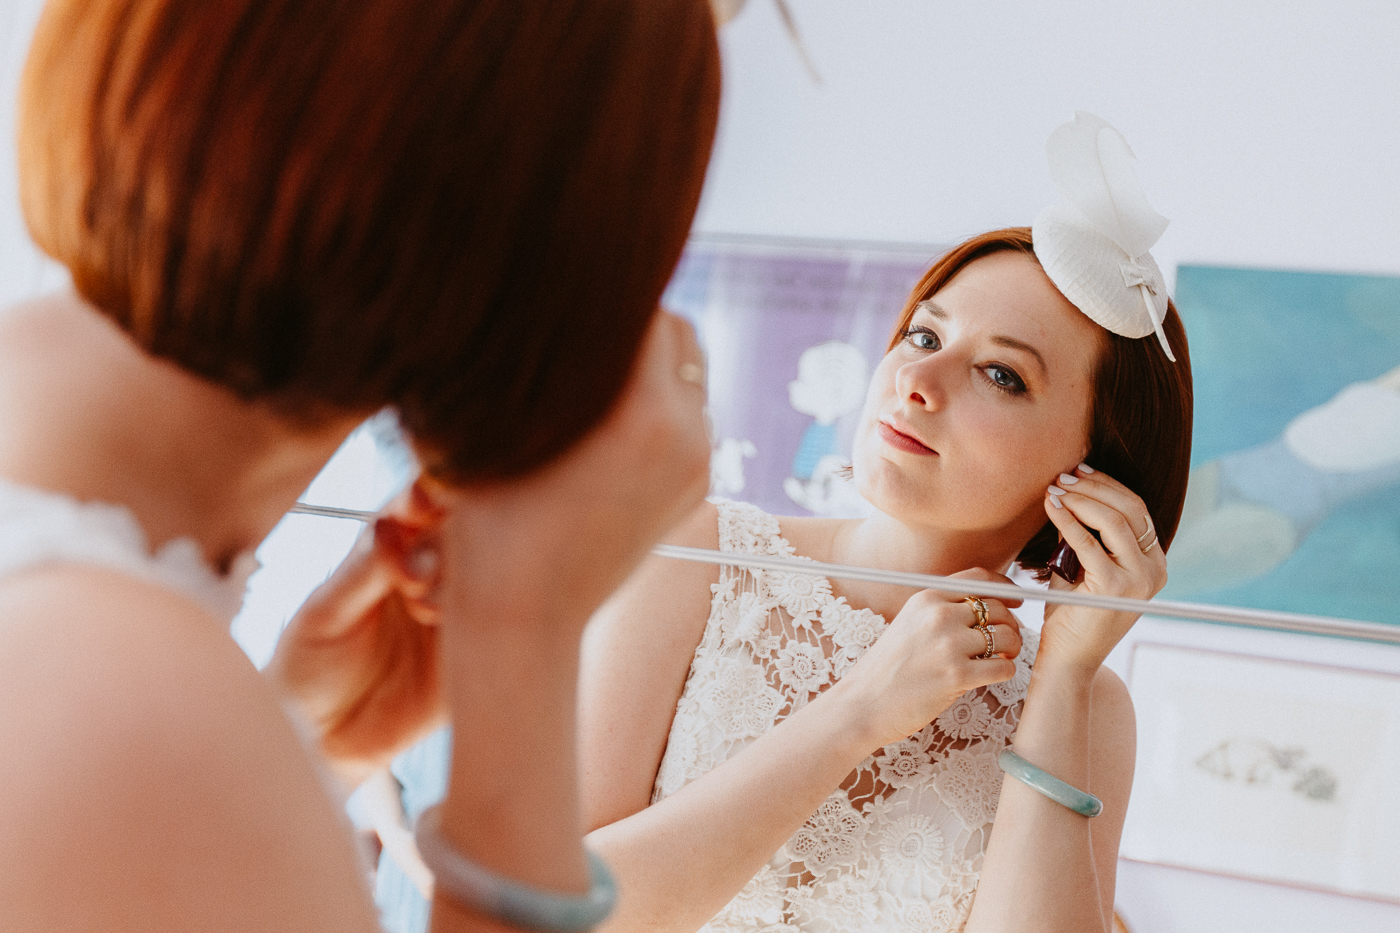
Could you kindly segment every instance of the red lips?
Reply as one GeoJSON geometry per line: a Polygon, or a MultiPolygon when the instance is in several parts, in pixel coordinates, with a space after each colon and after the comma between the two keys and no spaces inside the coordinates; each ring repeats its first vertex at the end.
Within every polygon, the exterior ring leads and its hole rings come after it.
{"type": "Polygon", "coordinates": [[[908,453],[926,455],[936,455],[936,452],[913,437],[896,429],[882,420],[878,426],[880,436],[887,444],[896,449],[908,453]]]}

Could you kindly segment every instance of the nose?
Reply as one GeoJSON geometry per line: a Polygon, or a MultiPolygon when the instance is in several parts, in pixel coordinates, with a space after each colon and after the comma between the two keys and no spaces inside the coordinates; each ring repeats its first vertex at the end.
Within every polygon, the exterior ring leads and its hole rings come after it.
{"type": "Polygon", "coordinates": [[[939,410],[947,404],[947,370],[951,355],[945,353],[932,354],[903,364],[896,373],[896,389],[903,401],[912,406],[928,410],[939,410]]]}

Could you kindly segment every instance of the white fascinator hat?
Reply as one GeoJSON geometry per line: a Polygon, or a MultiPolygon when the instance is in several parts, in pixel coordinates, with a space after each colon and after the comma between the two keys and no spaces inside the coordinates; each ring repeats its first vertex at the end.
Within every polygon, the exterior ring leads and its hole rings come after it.
{"type": "Polygon", "coordinates": [[[1035,255],[1050,279],[1070,302],[1103,328],[1127,338],[1141,338],[1155,333],[1169,360],[1176,361],[1162,327],[1169,306],[1164,279],[1149,250],[1155,245],[1170,222],[1152,209],[1139,184],[1133,165],[1136,158],[1121,134],[1103,119],[1080,110],[1073,120],[1058,127],[1045,144],[1052,179],[1063,200],[1039,213],[1031,228],[1035,255]]]}

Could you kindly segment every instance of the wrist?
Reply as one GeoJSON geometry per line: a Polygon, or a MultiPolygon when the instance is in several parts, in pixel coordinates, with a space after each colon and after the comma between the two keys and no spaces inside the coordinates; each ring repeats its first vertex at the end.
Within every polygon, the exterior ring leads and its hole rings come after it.
{"type": "Polygon", "coordinates": [[[1059,665],[1053,664],[1041,664],[1038,657],[1027,688],[1028,703],[1034,696],[1036,704],[1051,699],[1058,703],[1068,704],[1072,708],[1087,707],[1091,699],[1093,682],[1100,665],[1074,664],[1059,665]]]}
{"type": "Polygon", "coordinates": [[[589,890],[589,873],[583,840],[583,821],[575,786],[565,778],[556,775],[533,781],[527,779],[508,785],[460,779],[461,766],[455,754],[448,792],[438,809],[438,833],[455,850],[493,872],[526,885],[562,893],[579,894],[589,890]]]}
{"type": "Polygon", "coordinates": [[[875,711],[880,708],[874,698],[866,695],[855,683],[841,680],[813,700],[804,710],[816,706],[817,710],[809,715],[819,719],[832,733],[832,747],[838,748],[843,755],[855,762],[859,762],[892,739],[881,732],[875,711]]]}
{"type": "Polygon", "coordinates": [[[1017,731],[1012,741],[1016,745],[1034,749],[1042,745],[1055,746],[1069,739],[1087,735],[1092,696],[1092,678],[1086,678],[1076,671],[1053,669],[1045,671],[1033,670],[1017,731]]]}
{"type": "Polygon", "coordinates": [[[1054,639],[1043,634],[1032,668],[1031,681],[1054,682],[1067,688],[1076,685],[1088,689],[1102,664],[1102,659],[1096,654],[1086,654],[1074,651],[1067,646],[1055,643],[1054,639]]]}
{"type": "Polygon", "coordinates": [[[448,793],[441,807],[441,834],[458,851],[492,871],[533,887],[577,894],[588,890],[588,872],[582,844],[582,819],[578,796],[575,722],[579,641],[532,627],[524,633],[498,624],[444,631],[441,648],[446,676],[444,687],[454,728],[448,793]]]}

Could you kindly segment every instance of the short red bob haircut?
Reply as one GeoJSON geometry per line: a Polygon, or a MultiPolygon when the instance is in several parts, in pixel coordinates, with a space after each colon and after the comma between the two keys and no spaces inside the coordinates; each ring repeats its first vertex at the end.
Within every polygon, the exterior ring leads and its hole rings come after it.
{"type": "Polygon", "coordinates": [[[39,246],[70,269],[75,288],[150,353],[300,420],[396,406],[428,470],[454,483],[503,478],[532,470],[564,451],[603,417],[623,386],[685,239],[699,196],[717,117],[720,61],[707,0],[49,0],[24,72],[20,110],[21,203],[39,246]]]}
{"type": "MultiPolygon", "coordinates": [[[[1139,494],[1150,513],[1165,553],[1175,535],[1183,509],[1190,466],[1193,407],[1192,379],[1186,334],[1175,305],[1170,302],[1163,328],[1178,362],[1168,361],[1154,335],[1136,340],[1103,331],[1104,348],[1094,373],[1087,462],[1139,494]]],[[[1020,253],[1035,259],[1030,227],[1017,227],[993,231],[973,237],[938,257],[911,293],[890,342],[891,350],[900,340],[919,303],[935,295],[963,268],[983,257],[1000,252],[1020,253]]],[[[1043,580],[1048,578],[1047,562],[1058,543],[1058,531],[1048,521],[1018,554],[1017,563],[1043,580]]]]}

